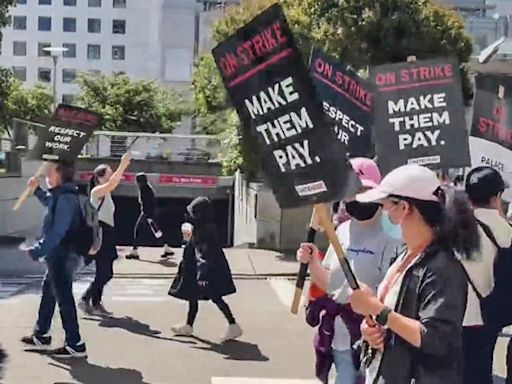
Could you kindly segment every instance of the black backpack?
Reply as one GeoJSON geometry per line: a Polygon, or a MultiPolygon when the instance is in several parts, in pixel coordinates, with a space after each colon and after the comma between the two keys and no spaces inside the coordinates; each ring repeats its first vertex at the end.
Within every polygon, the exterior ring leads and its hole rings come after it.
{"type": "Polygon", "coordinates": [[[493,244],[497,248],[497,252],[494,263],[494,288],[488,296],[484,297],[478,291],[468,275],[468,280],[472,288],[479,299],[483,321],[489,327],[494,330],[500,330],[507,326],[512,325],[512,300],[510,296],[512,295],[512,245],[507,248],[502,248],[498,243],[491,229],[484,223],[478,220],[478,223],[488,238],[493,244]]]}
{"type": "MultiPolygon", "coordinates": [[[[77,195],[79,206],[79,216],[77,225],[69,231],[66,235],[64,242],[70,246],[77,254],[84,257],[95,256],[101,248],[102,242],[102,229],[99,220],[98,213],[104,202],[104,198],[97,209],[92,205],[88,196],[84,195],[80,195],[75,192],[63,192],[77,195]]],[[[52,214],[54,219],[56,203],[54,204],[52,214]]]]}

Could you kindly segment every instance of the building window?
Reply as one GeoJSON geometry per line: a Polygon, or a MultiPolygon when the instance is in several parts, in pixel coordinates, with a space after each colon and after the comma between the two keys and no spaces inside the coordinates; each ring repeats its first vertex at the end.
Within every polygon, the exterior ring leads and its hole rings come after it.
{"type": "Polygon", "coordinates": [[[52,4],[52,0],[39,0],[39,5],[50,5],[52,4]]]}
{"type": "Polygon", "coordinates": [[[77,1],[75,0],[64,0],[63,3],[64,6],[67,6],[76,7],[77,3],[77,1]]]}
{"type": "Polygon", "coordinates": [[[102,0],[88,0],[88,6],[91,7],[101,7],[102,5],[102,0]]]}
{"type": "Polygon", "coordinates": [[[26,42],[20,41],[13,41],[13,55],[16,56],[26,56],[27,50],[27,46],[26,42]]]}
{"type": "Polygon", "coordinates": [[[76,70],[74,69],[63,69],[62,72],[62,82],[65,83],[71,83],[75,82],[76,76],[76,70]]]}
{"type": "Polygon", "coordinates": [[[16,4],[19,5],[25,5],[27,4],[27,0],[17,0],[16,4]]]}
{"type": "Polygon", "coordinates": [[[52,27],[52,22],[51,17],[46,17],[40,16],[38,19],[38,30],[41,31],[51,31],[52,27]]]}
{"type": "Polygon", "coordinates": [[[12,69],[14,76],[14,77],[20,81],[25,82],[26,80],[26,67],[20,66],[13,66],[12,69]]]}
{"type": "Polygon", "coordinates": [[[113,8],[126,8],[126,0],[113,0],[113,8]]]}
{"type": "Polygon", "coordinates": [[[88,19],[88,32],[91,33],[101,33],[101,19],[88,19]]]}
{"type": "Polygon", "coordinates": [[[87,71],[90,76],[96,77],[100,77],[101,75],[101,71],[96,69],[91,69],[87,71]]]}
{"type": "Polygon", "coordinates": [[[27,28],[27,17],[25,16],[13,16],[12,23],[14,31],[15,30],[26,30],[27,28]]]}
{"type": "Polygon", "coordinates": [[[112,49],[112,59],[115,60],[125,60],[125,46],[113,46],[112,49]]]}
{"type": "Polygon", "coordinates": [[[87,47],[87,58],[90,60],[100,60],[101,58],[101,49],[100,45],[93,45],[89,44],[87,47]]]}
{"type": "Polygon", "coordinates": [[[64,18],[63,19],[63,31],[66,32],[76,32],[76,18],[72,18],[66,17],[64,18]]]}
{"type": "Polygon", "coordinates": [[[38,56],[41,57],[46,57],[51,56],[51,53],[49,51],[45,50],[45,48],[49,48],[51,47],[51,43],[38,43],[38,56]]]}
{"type": "Polygon", "coordinates": [[[62,97],[62,103],[68,105],[74,105],[76,96],[71,94],[63,94],[62,97]]]}
{"type": "Polygon", "coordinates": [[[66,51],[64,51],[63,54],[63,58],[76,58],[76,44],[70,43],[64,43],[62,46],[68,50],[66,51]]]}
{"type": "Polygon", "coordinates": [[[38,80],[41,82],[50,83],[51,81],[51,69],[49,68],[38,68],[38,80]]]}
{"type": "Polygon", "coordinates": [[[126,20],[113,20],[113,24],[112,33],[115,34],[123,34],[123,36],[126,32],[126,20]]]}

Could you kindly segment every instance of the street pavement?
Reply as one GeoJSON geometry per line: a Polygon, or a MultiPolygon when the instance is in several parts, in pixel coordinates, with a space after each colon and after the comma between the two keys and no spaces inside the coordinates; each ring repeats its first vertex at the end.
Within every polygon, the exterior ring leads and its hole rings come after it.
{"type": "MultiPolygon", "coordinates": [[[[141,249],[141,261],[129,261],[122,257],[115,263],[116,276],[105,292],[105,305],[115,313],[112,318],[96,318],[79,313],[82,336],[87,343],[89,359],[72,362],[52,359],[42,354],[25,352],[19,340],[23,335],[30,334],[36,314],[39,298],[40,275],[22,276],[18,270],[15,278],[7,276],[0,278],[0,343],[9,355],[0,382],[7,384],[111,384],[306,384],[318,383],[314,378],[314,355],[312,345],[313,330],[305,324],[303,311],[296,316],[290,314],[289,309],[294,289],[290,276],[298,269],[296,264],[274,252],[240,249],[227,250],[239,293],[227,298],[237,319],[246,332],[240,340],[221,344],[219,340],[226,328],[225,320],[212,303],[201,303],[194,338],[173,337],[170,327],[184,322],[188,304],[169,297],[167,291],[181,256],[165,261],[159,260],[159,249],[141,249]]],[[[76,297],[80,296],[92,279],[93,270],[91,266],[82,270],[74,288],[76,297]]],[[[502,337],[496,350],[496,375],[504,377],[506,340],[502,337]]],[[[55,347],[62,343],[63,335],[59,317],[56,315],[53,330],[55,347]]],[[[126,254],[127,250],[120,249],[120,255],[126,254]]]]}

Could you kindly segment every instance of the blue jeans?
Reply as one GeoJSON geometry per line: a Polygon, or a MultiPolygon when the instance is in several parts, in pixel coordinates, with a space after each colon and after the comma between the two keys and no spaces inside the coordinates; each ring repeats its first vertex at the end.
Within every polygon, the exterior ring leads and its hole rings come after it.
{"type": "Polygon", "coordinates": [[[35,331],[35,335],[44,335],[49,332],[54,314],[56,304],[58,304],[62,323],[66,336],[66,344],[72,347],[76,346],[81,340],[78,323],[75,302],[72,291],[73,279],[74,274],[80,263],[79,256],[70,254],[58,254],[47,260],[47,269],[42,286],[42,294],[35,331]]]}
{"type": "Polygon", "coordinates": [[[336,371],[336,377],[335,384],[355,384],[357,377],[357,373],[353,363],[352,354],[351,350],[347,349],[342,351],[333,349],[333,353],[334,363],[336,371]]]}

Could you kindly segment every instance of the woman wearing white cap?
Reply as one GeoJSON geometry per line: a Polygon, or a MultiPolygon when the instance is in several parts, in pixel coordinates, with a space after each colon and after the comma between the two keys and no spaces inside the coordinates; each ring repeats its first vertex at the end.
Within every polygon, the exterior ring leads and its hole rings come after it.
{"type": "Polygon", "coordinates": [[[454,254],[467,255],[479,247],[477,224],[462,191],[454,191],[449,200],[451,206],[445,206],[446,198],[435,173],[423,166],[407,165],[398,168],[389,173],[378,187],[355,197],[360,202],[380,202],[392,222],[401,226],[403,236],[407,249],[390,268],[379,287],[377,296],[364,284],[352,293],[350,301],[354,310],[364,316],[372,316],[374,321],[364,321],[361,327],[363,337],[374,350],[372,357],[366,362],[366,383],[379,384],[460,384],[462,380],[462,328],[467,296],[467,280],[462,265],[454,254]]]}
{"type": "MultiPolygon", "coordinates": [[[[344,202],[345,208],[351,219],[341,224],[337,229],[337,234],[348,259],[357,276],[367,284],[376,289],[384,276],[391,263],[401,252],[403,248],[403,242],[387,233],[382,224],[381,204],[375,203],[358,203],[353,197],[344,202]]],[[[354,313],[348,304],[350,289],[334,250],[330,247],[322,263],[316,256],[319,249],[312,244],[302,244],[297,253],[297,259],[301,262],[310,264],[310,273],[314,282],[322,289],[329,292],[331,298],[340,304],[339,309],[340,315],[336,316],[334,323],[334,334],[332,340],[332,357],[337,373],[335,384],[355,384],[359,367],[359,356],[354,356],[352,344],[361,338],[360,327],[362,317],[354,313]]],[[[364,190],[369,190],[377,187],[381,181],[381,174],[376,163],[372,160],[367,158],[352,158],[350,162],[362,185],[364,190]]]]}

